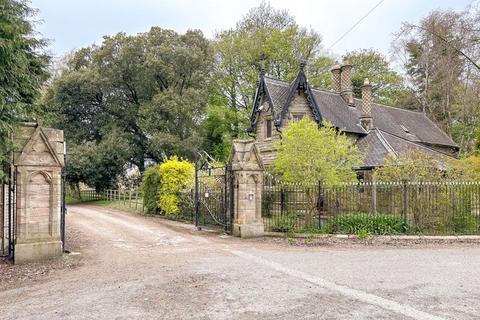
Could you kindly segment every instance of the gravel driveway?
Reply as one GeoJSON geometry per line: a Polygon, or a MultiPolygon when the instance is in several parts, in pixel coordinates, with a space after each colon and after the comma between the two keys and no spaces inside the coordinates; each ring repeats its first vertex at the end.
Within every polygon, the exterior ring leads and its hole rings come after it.
{"type": "Polygon", "coordinates": [[[70,261],[65,268],[55,268],[41,277],[23,278],[11,285],[0,286],[0,319],[422,319],[478,319],[480,312],[480,246],[409,248],[376,247],[292,246],[285,240],[242,240],[207,231],[197,232],[192,226],[154,218],[130,215],[113,210],[92,206],[70,206],[67,224],[70,235],[70,249],[76,252],[60,261],[70,261]]]}

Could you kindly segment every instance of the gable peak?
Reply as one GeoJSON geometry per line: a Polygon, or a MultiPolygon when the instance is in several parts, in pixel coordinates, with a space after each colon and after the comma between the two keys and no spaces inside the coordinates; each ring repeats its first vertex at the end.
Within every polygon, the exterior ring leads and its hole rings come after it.
{"type": "Polygon", "coordinates": [[[59,166],[63,166],[62,162],[59,158],[55,150],[50,143],[45,133],[40,125],[37,125],[33,133],[28,141],[22,150],[19,158],[16,165],[38,165],[59,166]]]}

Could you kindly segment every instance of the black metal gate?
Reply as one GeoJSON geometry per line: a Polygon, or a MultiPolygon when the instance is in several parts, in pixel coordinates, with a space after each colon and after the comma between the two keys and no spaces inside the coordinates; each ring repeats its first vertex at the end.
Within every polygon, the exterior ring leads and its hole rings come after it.
{"type": "Polygon", "coordinates": [[[0,198],[0,256],[5,258],[13,259],[14,257],[15,242],[16,212],[16,171],[14,166],[6,165],[8,166],[4,166],[4,172],[6,176],[1,185],[1,190],[2,194],[0,198]]]}
{"type": "Polygon", "coordinates": [[[195,163],[195,225],[200,228],[201,225],[218,226],[222,226],[226,233],[231,233],[234,208],[233,194],[234,180],[232,172],[228,166],[215,164],[214,160],[205,153],[198,153],[195,163]]]}
{"type": "MultiPolygon", "coordinates": [[[[66,188],[67,184],[66,177],[66,167],[65,165],[62,169],[61,174],[61,207],[60,228],[62,245],[62,249],[65,253],[65,237],[66,223],[66,219],[65,221],[67,211],[66,204],[66,188]]],[[[64,160],[66,160],[65,158],[64,156],[64,160]]]]}

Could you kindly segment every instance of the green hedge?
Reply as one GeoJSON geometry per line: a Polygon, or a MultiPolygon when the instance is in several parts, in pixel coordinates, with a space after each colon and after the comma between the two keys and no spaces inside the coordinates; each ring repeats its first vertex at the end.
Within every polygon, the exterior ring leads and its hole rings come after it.
{"type": "Polygon", "coordinates": [[[322,228],[322,232],[329,233],[353,234],[366,233],[377,235],[396,234],[406,233],[409,228],[408,224],[403,221],[402,217],[389,215],[377,214],[353,213],[341,215],[330,220],[322,228]]]}
{"type": "Polygon", "coordinates": [[[292,214],[287,214],[276,218],[274,222],[270,228],[272,232],[286,232],[288,233],[296,231],[295,229],[296,223],[296,217],[292,214]]]}
{"type": "Polygon", "coordinates": [[[161,182],[159,168],[158,166],[154,166],[146,169],[145,171],[141,187],[143,195],[143,199],[146,213],[159,213],[158,198],[158,191],[160,187],[161,182]]]}

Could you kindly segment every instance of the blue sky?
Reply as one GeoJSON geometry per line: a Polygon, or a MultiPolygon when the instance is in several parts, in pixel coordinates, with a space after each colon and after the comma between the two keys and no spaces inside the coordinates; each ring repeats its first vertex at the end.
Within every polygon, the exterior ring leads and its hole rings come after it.
{"type": "MultiPolygon", "coordinates": [[[[202,30],[207,37],[212,38],[217,31],[234,27],[236,22],[252,7],[257,6],[261,0],[250,0],[232,1],[210,0],[196,1],[190,0],[32,0],[32,6],[40,10],[37,19],[41,20],[37,28],[46,38],[50,39],[50,51],[56,56],[60,56],[70,51],[95,43],[100,43],[103,35],[114,34],[121,31],[131,34],[147,31],[151,26],[158,26],[182,32],[193,28],[202,30]]],[[[388,55],[394,32],[398,31],[403,21],[416,22],[434,9],[446,9],[463,10],[472,0],[385,0],[376,10],[331,50],[335,54],[341,55],[347,51],[363,48],[375,48],[388,55]]],[[[315,1],[299,0],[271,0],[270,4],[277,8],[288,9],[300,25],[313,28],[323,36],[323,45],[328,48],[336,40],[363,15],[379,1],[377,0],[319,0],[315,1]]]]}

